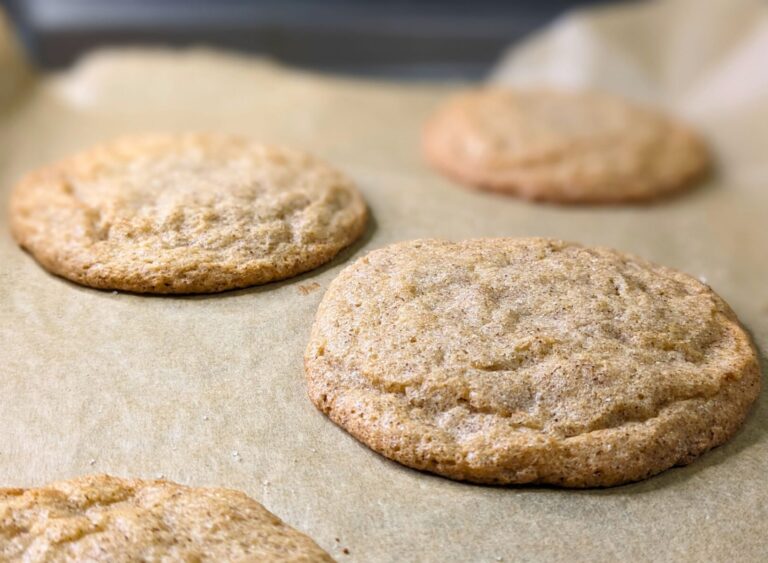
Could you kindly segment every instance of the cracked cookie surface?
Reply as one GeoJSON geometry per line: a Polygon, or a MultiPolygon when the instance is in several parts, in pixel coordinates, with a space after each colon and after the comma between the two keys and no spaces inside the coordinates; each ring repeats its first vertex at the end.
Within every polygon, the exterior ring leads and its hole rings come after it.
{"type": "Polygon", "coordinates": [[[76,282],[93,287],[153,293],[215,292],[283,279],[325,264],[362,234],[366,219],[366,205],[352,181],[326,164],[299,150],[258,144],[236,137],[217,134],[181,134],[128,137],[105,144],[29,174],[15,189],[11,201],[11,227],[16,238],[47,270],[76,282]]]}
{"type": "Polygon", "coordinates": [[[4,561],[275,561],[334,561],[309,537],[288,526],[258,503],[239,491],[216,488],[192,488],[165,481],[150,481],[118,478],[105,475],[94,475],[54,483],[44,487],[31,489],[0,489],[0,559],[4,561]]]}
{"type": "Polygon", "coordinates": [[[544,90],[518,90],[495,87],[466,92],[451,98],[438,109],[425,128],[423,142],[426,158],[439,170],[462,183],[531,199],[561,202],[614,202],[651,199],[686,187],[707,170],[709,159],[704,143],[687,127],[654,111],[603,93],[544,90]]]}
{"type": "Polygon", "coordinates": [[[684,274],[616,251],[544,239],[475,239],[456,243],[432,240],[403,242],[373,252],[343,270],[330,286],[320,306],[305,355],[305,367],[310,397],[319,409],[369,447],[406,465],[457,479],[488,483],[544,483],[575,487],[606,486],[641,479],[678,464],[686,464],[705,451],[727,440],[741,425],[760,388],[757,357],[749,337],[725,302],[705,285],[684,274]]]}

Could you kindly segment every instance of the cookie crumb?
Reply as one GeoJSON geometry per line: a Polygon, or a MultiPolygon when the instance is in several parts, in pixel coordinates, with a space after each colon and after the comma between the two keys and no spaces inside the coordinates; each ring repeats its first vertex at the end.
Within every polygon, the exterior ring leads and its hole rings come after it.
{"type": "Polygon", "coordinates": [[[350,553],[349,549],[345,547],[345,548],[342,549],[342,553],[346,555],[349,555],[350,553]]]}
{"type": "Polygon", "coordinates": [[[321,287],[319,283],[315,282],[310,283],[297,286],[297,290],[303,295],[307,295],[312,292],[315,291],[321,287]]]}

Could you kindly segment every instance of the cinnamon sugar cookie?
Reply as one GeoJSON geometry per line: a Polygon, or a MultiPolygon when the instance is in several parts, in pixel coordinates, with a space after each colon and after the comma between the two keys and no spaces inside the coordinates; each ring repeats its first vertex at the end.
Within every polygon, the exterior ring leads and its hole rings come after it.
{"type": "Polygon", "coordinates": [[[261,145],[240,138],[215,134],[183,134],[128,137],[100,146],[27,175],[14,190],[11,205],[11,227],[16,238],[48,271],[92,287],[154,293],[214,292],[283,279],[314,268],[332,259],[339,251],[360,236],[365,226],[366,208],[363,199],[351,181],[333,168],[302,152],[286,148],[261,145]]]}
{"type": "Polygon", "coordinates": [[[651,199],[686,187],[706,170],[709,160],[707,152],[699,137],[683,125],[654,111],[606,94],[544,90],[516,90],[496,87],[467,92],[452,98],[440,108],[427,124],[424,135],[424,147],[427,158],[437,169],[465,184],[520,196],[529,199],[562,202],[615,202],[651,199]]]}
{"type": "Polygon", "coordinates": [[[304,359],[310,399],[335,422],[376,451],[403,464],[456,479],[487,483],[543,483],[574,487],[607,486],[642,479],[676,465],[688,464],[704,452],[726,441],[740,427],[759,392],[759,368],[752,342],[727,304],[708,287],[689,276],[616,251],[544,239],[481,239],[458,242],[427,240],[400,243],[372,252],[343,270],[331,284],[319,308],[304,359]]]}
{"type": "Polygon", "coordinates": [[[0,561],[201,561],[261,561],[332,562],[332,558],[308,537],[288,526],[258,503],[239,491],[216,488],[190,488],[166,481],[147,481],[95,475],[54,483],[44,487],[31,489],[0,489],[0,561]]]}

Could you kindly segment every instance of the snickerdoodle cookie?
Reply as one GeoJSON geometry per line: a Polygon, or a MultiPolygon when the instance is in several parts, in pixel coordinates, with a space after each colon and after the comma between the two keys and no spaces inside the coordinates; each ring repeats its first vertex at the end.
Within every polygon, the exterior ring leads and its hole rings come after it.
{"type": "Polygon", "coordinates": [[[705,451],[726,441],[740,427],[759,392],[759,367],[751,340],[727,304],[707,286],[685,274],[615,251],[544,239],[479,239],[456,242],[425,240],[400,243],[372,252],[343,270],[331,284],[319,308],[305,357],[309,394],[316,406],[367,446],[403,464],[456,479],[487,483],[545,483],[573,487],[606,486],[642,479],[676,465],[688,464],[705,451]]]}
{"type": "Polygon", "coordinates": [[[241,138],[217,134],[181,134],[128,137],[99,146],[27,175],[15,189],[11,203],[11,226],[16,239],[49,271],[79,283],[94,287],[153,293],[217,292],[286,278],[322,265],[361,235],[366,221],[366,207],[358,190],[346,176],[310,155],[289,148],[260,145],[241,138]]]}
{"type": "Polygon", "coordinates": [[[560,202],[615,202],[651,199],[685,187],[707,169],[709,160],[707,150],[698,136],[682,124],[655,111],[607,94],[548,90],[528,90],[494,87],[466,92],[447,101],[427,123],[423,141],[426,158],[440,171],[465,184],[533,199],[560,202]]]}
{"type": "Polygon", "coordinates": [[[215,488],[191,488],[165,481],[146,481],[95,475],[54,483],[41,488],[27,489],[0,489],[0,561],[107,561],[118,562],[141,561],[303,561],[333,561],[330,556],[308,537],[288,526],[258,503],[239,491],[215,488]]]}

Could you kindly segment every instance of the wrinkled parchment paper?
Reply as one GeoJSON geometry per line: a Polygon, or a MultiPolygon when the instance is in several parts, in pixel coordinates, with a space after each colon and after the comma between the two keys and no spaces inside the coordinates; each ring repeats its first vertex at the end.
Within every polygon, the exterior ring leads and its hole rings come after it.
{"type": "Polygon", "coordinates": [[[171,479],[186,484],[234,487],[248,492],[289,523],[308,533],[341,561],[685,560],[758,561],[768,555],[768,392],[735,439],[692,464],[636,484],[605,490],[570,491],[547,488],[494,488],[458,483],[401,467],[369,451],[317,412],[306,397],[301,358],[314,313],[326,287],[345,263],[371,249],[408,238],[547,235],[624,249],[703,278],[728,300],[764,351],[768,346],[768,18],[760,2],[681,2],[608,8],[566,17],[508,54],[492,79],[504,82],[599,86],[662,105],[696,124],[712,144],[719,160],[718,173],[701,187],[672,200],[645,207],[563,207],[538,205],[466,190],[434,174],[423,164],[418,151],[420,123],[452,87],[359,81],[300,73],[265,61],[204,50],[110,50],[93,53],[64,74],[29,81],[4,29],[0,59],[0,217],[0,473],[3,485],[30,486],[90,472],[171,479]],[[364,240],[327,267],[285,282],[212,296],[150,297],[85,289],[48,274],[10,240],[6,217],[8,192],[22,172],[122,132],[217,129],[310,149],[343,169],[359,182],[375,218],[364,240]]]}

